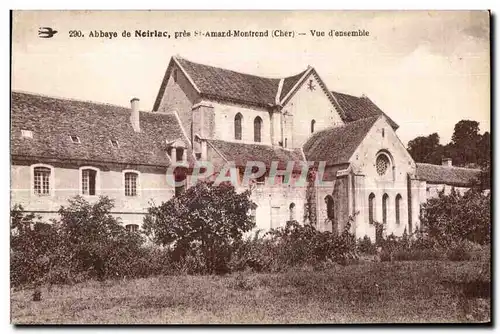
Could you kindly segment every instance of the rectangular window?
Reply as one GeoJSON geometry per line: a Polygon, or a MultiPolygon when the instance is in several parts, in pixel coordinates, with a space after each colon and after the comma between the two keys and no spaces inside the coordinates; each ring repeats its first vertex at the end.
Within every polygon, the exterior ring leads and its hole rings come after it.
{"type": "Polygon", "coordinates": [[[27,138],[31,138],[29,139],[33,138],[33,132],[30,130],[21,130],[21,133],[22,137],[27,138]]]}
{"type": "Polygon", "coordinates": [[[133,172],[128,172],[126,173],[125,174],[125,196],[137,196],[137,182],[138,174],[133,172]]]}
{"type": "Polygon", "coordinates": [[[125,227],[128,232],[138,232],[139,228],[140,227],[136,224],[127,224],[125,227]]]}
{"type": "Polygon", "coordinates": [[[184,149],[182,148],[176,148],[176,161],[183,161],[183,159],[184,149]]]}
{"type": "Polygon", "coordinates": [[[96,179],[97,173],[95,170],[89,169],[84,169],[82,172],[82,194],[85,195],[92,195],[90,196],[96,195],[96,179]]]}
{"type": "Polygon", "coordinates": [[[44,167],[36,167],[34,170],[34,190],[35,194],[40,195],[45,195],[45,196],[50,194],[50,176],[51,172],[50,168],[44,167]]]}

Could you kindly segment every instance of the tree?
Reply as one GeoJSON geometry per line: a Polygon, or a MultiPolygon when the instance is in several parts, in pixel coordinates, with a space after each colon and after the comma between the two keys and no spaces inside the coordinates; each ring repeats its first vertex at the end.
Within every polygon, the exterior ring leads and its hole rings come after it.
{"type": "Polygon", "coordinates": [[[69,206],[59,208],[60,219],[58,225],[61,242],[61,253],[60,266],[67,267],[70,272],[77,273],[84,273],[91,277],[102,279],[107,277],[126,276],[140,251],[140,248],[144,241],[140,234],[127,232],[118,219],[112,216],[110,212],[114,205],[114,201],[105,196],[101,196],[98,201],[92,204],[79,195],[69,200],[69,206]]]}
{"type": "Polygon", "coordinates": [[[255,223],[249,213],[253,203],[249,200],[250,192],[246,191],[238,194],[231,183],[223,183],[216,185],[211,181],[206,182],[199,182],[179,196],[175,197],[159,206],[153,206],[148,209],[148,213],[144,220],[143,227],[147,235],[151,236],[156,243],[172,248],[174,261],[183,261],[190,257],[199,260],[200,266],[199,271],[206,273],[223,273],[227,271],[227,265],[236,244],[242,240],[243,233],[249,231],[254,227],[255,223]]]}
{"type": "Polygon", "coordinates": [[[42,281],[49,271],[57,255],[57,250],[59,243],[58,230],[51,225],[43,222],[33,214],[25,214],[22,205],[15,205],[11,211],[11,238],[10,242],[11,250],[11,259],[10,263],[11,279],[12,285],[20,285],[29,284],[37,286],[42,281]]]}
{"type": "Polygon", "coordinates": [[[478,164],[478,147],[482,136],[479,133],[479,124],[477,121],[465,120],[460,120],[455,126],[450,145],[453,151],[453,155],[452,157],[456,165],[478,164]]]}
{"type": "Polygon", "coordinates": [[[412,157],[416,162],[420,162],[436,164],[441,164],[441,160],[443,155],[443,146],[439,144],[440,139],[438,133],[434,133],[426,137],[421,136],[409,141],[408,146],[408,151],[412,157]]]}
{"type": "Polygon", "coordinates": [[[449,195],[445,195],[443,190],[437,198],[432,198],[422,205],[420,220],[425,231],[431,238],[439,242],[441,245],[446,246],[453,242],[467,240],[481,244],[485,244],[490,242],[491,225],[490,208],[491,198],[490,194],[483,194],[480,190],[472,189],[466,192],[463,196],[453,189],[449,195]]]}
{"type": "Polygon", "coordinates": [[[491,138],[490,134],[487,130],[481,137],[479,140],[477,150],[478,155],[478,159],[477,163],[484,169],[485,168],[489,168],[491,163],[491,153],[492,155],[491,146],[491,138]]]}

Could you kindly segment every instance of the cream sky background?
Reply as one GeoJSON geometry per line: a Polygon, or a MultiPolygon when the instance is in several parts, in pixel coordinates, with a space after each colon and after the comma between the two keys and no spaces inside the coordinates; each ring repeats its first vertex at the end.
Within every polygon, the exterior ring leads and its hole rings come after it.
{"type": "Polygon", "coordinates": [[[355,11],[335,12],[132,12],[123,11],[88,12],[15,12],[13,18],[12,89],[63,97],[110,103],[128,106],[130,98],[135,96],[141,98],[141,109],[151,110],[171,55],[179,55],[193,61],[247,73],[271,77],[289,76],[300,72],[310,65],[314,67],[331,90],[357,95],[365,94],[401,126],[397,132],[405,145],[416,136],[439,132],[443,144],[450,140],[455,123],[464,118],[480,122],[481,132],[490,131],[489,18],[487,12],[448,11],[444,12],[359,12],[355,11]],[[121,38],[121,32],[125,29],[133,33],[135,29],[166,30],[170,32],[186,30],[246,30],[281,29],[307,33],[295,38],[192,38],[179,39],[147,38],[121,38]],[[364,29],[370,31],[370,37],[358,38],[345,38],[313,37],[308,33],[311,29],[328,31],[332,29],[339,30],[364,29]],[[87,37],[91,30],[116,31],[120,36],[115,39],[93,38],[87,37]],[[36,36],[40,26],[50,26],[60,32],[51,39],[41,39],[36,36]],[[68,30],[80,30],[87,36],[81,39],[68,37],[68,30]]]}

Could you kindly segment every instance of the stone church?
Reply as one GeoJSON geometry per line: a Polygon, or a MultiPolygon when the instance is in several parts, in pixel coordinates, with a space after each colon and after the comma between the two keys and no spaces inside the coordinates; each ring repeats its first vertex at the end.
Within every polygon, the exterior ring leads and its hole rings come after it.
{"type": "MultiPolygon", "coordinates": [[[[453,186],[460,191],[466,190],[479,175],[479,170],[454,167],[449,159],[443,159],[443,165],[415,163],[396,133],[399,126],[366,96],[358,97],[330,90],[313,67],[285,78],[268,78],[195,63],[180,57],[172,56],[151,111],[140,110],[139,99],[133,97],[129,108],[108,104],[51,97],[25,92],[12,92],[11,107],[11,205],[21,204],[25,211],[35,213],[48,219],[57,217],[59,206],[67,204],[67,199],[79,194],[92,201],[102,194],[115,199],[114,213],[130,231],[140,229],[144,214],[151,203],[159,204],[168,200],[192,184],[188,169],[186,184],[178,187],[171,186],[167,172],[171,165],[182,162],[192,166],[198,161],[210,161],[216,174],[225,163],[232,162],[240,176],[248,161],[262,161],[268,169],[274,161],[282,173],[290,162],[323,162],[322,183],[298,187],[280,177],[274,183],[266,182],[270,173],[265,174],[252,186],[253,214],[258,228],[265,230],[283,225],[289,220],[312,224],[321,230],[340,231],[352,216],[352,228],[358,237],[376,238],[375,222],[384,224],[386,233],[402,234],[404,230],[413,231],[418,225],[420,205],[440,190],[450,191],[453,186]]],[[[294,178],[296,169],[288,170],[294,178]]]]}

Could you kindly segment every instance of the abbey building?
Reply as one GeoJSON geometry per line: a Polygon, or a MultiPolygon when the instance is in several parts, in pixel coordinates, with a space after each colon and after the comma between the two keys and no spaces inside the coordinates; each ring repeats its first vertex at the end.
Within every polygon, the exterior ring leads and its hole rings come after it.
{"type": "MultiPolygon", "coordinates": [[[[151,202],[158,204],[171,198],[191,184],[188,167],[186,185],[172,188],[167,171],[172,164],[183,162],[188,166],[198,161],[211,161],[215,174],[229,161],[240,174],[248,161],[262,161],[268,169],[275,162],[280,170],[286,170],[289,162],[323,162],[324,168],[321,185],[296,186],[282,178],[266,183],[269,173],[262,175],[252,187],[252,198],[256,205],[252,211],[259,229],[267,229],[284,225],[289,220],[312,224],[322,230],[339,231],[352,216],[352,227],[358,237],[376,237],[375,222],[384,224],[386,233],[400,234],[418,227],[420,204],[439,190],[450,191],[452,186],[461,191],[467,189],[478,175],[478,170],[453,167],[450,160],[443,160],[443,166],[415,163],[397,136],[398,125],[366,96],[357,97],[330,90],[313,67],[285,78],[267,78],[195,63],[179,57],[172,57],[151,111],[140,111],[139,100],[134,98],[129,108],[106,104],[50,97],[29,93],[13,92],[11,114],[11,205],[21,204],[25,211],[37,213],[49,219],[55,217],[60,206],[67,204],[67,199],[78,194],[92,200],[103,194],[115,199],[114,215],[119,216],[129,230],[139,229],[144,215],[151,202]]],[[[291,170],[292,177],[299,172],[291,170]]]]}

